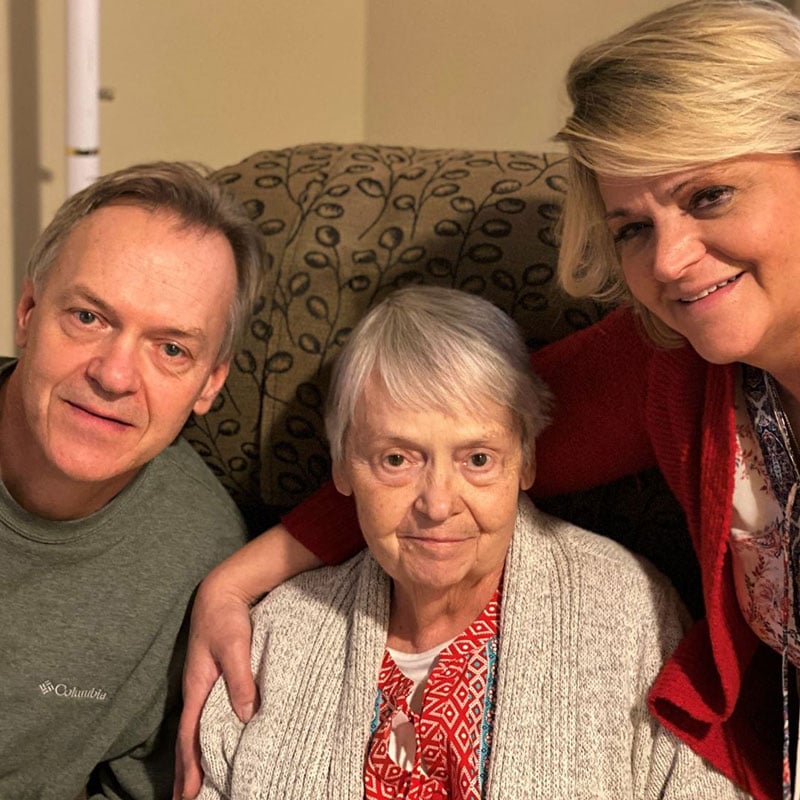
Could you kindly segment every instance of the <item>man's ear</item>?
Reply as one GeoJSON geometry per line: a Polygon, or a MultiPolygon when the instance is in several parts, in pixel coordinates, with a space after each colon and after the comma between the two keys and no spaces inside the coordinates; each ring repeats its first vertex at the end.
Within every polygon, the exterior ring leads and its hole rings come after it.
{"type": "Polygon", "coordinates": [[[340,463],[332,465],[332,478],[337,491],[344,496],[350,496],[352,493],[352,487],[344,469],[340,463]]]}
{"type": "Polygon", "coordinates": [[[16,309],[15,343],[18,348],[23,349],[27,345],[29,333],[30,322],[30,318],[36,304],[35,289],[33,282],[29,277],[24,277],[21,294],[16,309]]]}
{"type": "Polygon", "coordinates": [[[227,359],[213,368],[193,407],[194,414],[202,415],[208,412],[216,396],[222,388],[229,373],[231,360],[227,359]]]}

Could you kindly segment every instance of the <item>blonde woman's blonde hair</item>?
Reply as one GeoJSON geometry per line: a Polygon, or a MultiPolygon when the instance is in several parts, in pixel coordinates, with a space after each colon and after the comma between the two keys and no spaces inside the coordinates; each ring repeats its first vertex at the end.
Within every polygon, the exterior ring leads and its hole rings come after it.
{"type": "Polygon", "coordinates": [[[792,154],[800,151],[800,20],[774,0],[688,0],[653,14],[577,55],[567,74],[567,88],[574,110],[555,139],[566,144],[569,154],[569,185],[560,228],[559,279],[569,294],[631,304],[637,309],[650,336],[665,347],[683,343],[683,339],[632,298],[623,278],[597,183],[597,174],[613,177],[651,177],[750,154],[792,154]]]}

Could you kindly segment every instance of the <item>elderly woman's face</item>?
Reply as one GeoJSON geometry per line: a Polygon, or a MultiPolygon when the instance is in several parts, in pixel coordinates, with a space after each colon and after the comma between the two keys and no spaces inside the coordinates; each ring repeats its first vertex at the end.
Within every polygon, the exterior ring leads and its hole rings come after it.
{"type": "Polygon", "coordinates": [[[792,155],[763,155],[738,158],[655,178],[629,179],[601,177],[598,182],[625,279],[634,297],[671,328],[685,336],[702,357],[714,363],[744,362],[768,368],[779,359],[796,358],[797,328],[800,317],[800,223],[800,161],[792,155]]]}
{"type": "Polygon", "coordinates": [[[392,402],[381,381],[371,379],[357,406],[354,420],[347,435],[344,462],[333,469],[336,486],[344,494],[354,493],[363,534],[372,553],[387,573],[408,591],[467,587],[496,574],[499,578],[515,524],[519,489],[529,488],[533,480],[533,467],[523,467],[521,440],[508,408],[492,403],[470,411],[454,405],[453,415],[399,407],[392,402]]]}

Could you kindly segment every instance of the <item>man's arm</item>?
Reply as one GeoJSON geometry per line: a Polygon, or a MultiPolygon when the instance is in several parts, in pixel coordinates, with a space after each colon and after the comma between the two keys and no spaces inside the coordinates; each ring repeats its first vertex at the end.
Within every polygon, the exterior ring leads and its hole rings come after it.
{"type": "Polygon", "coordinates": [[[250,719],[259,702],[250,666],[250,608],[261,596],[292,576],[323,564],[314,554],[292,537],[283,525],[277,525],[250,542],[215,568],[201,584],[194,603],[188,650],[183,679],[184,706],[178,732],[174,789],[174,798],[193,798],[198,794],[202,780],[199,747],[199,721],[205,701],[220,673],[224,674],[232,706],[243,723],[250,719]]]}
{"type": "Polygon", "coordinates": [[[87,784],[86,800],[163,800],[169,796],[174,773],[174,758],[176,737],[181,710],[181,678],[188,637],[189,617],[188,608],[173,646],[169,663],[164,665],[164,673],[159,679],[153,674],[152,694],[144,695],[140,689],[128,695],[135,708],[135,713],[131,714],[128,726],[119,732],[118,738],[109,748],[108,752],[113,754],[94,768],[87,784]]]}
{"type": "Polygon", "coordinates": [[[162,724],[149,738],[121,757],[104,762],[96,767],[89,780],[85,797],[90,800],[161,800],[168,797],[174,768],[174,740],[180,712],[179,702],[176,697],[162,724]]]}

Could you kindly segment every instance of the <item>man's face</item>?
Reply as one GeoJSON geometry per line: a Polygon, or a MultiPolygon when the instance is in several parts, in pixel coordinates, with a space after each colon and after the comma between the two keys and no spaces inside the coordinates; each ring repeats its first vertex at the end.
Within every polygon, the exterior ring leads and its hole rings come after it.
{"type": "Polygon", "coordinates": [[[236,286],[235,262],[228,240],[220,233],[180,227],[175,216],[130,205],[103,206],[74,228],[40,287],[26,281],[17,311],[16,342],[23,351],[13,377],[16,401],[31,449],[26,458],[55,482],[99,485],[119,491],[140,469],[176,438],[190,412],[205,413],[225,380],[229,362],[217,363],[236,286]]]}

